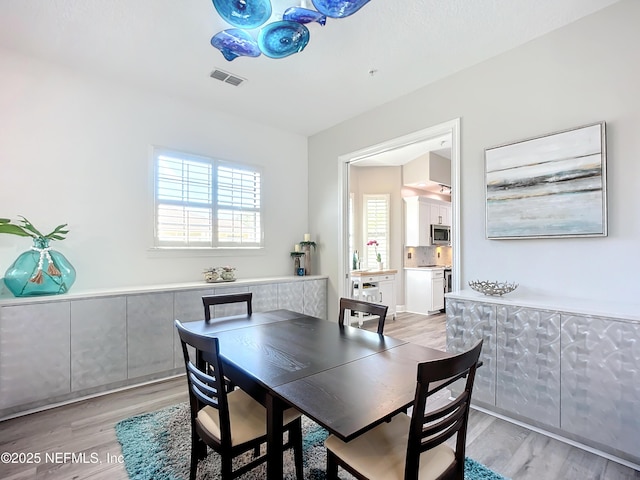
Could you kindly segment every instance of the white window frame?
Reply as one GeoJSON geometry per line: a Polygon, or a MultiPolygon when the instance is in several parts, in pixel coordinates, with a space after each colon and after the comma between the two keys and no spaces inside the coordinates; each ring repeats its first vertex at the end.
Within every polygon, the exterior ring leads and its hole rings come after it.
{"type": "Polygon", "coordinates": [[[264,235],[262,185],[262,168],[179,151],[162,147],[152,147],[153,179],[153,203],[154,247],[164,249],[210,250],[225,249],[259,249],[264,247],[264,235]],[[228,173],[229,184],[223,184],[223,173],[228,173]],[[223,216],[229,219],[225,223],[223,216]]]}
{"type": "Polygon", "coordinates": [[[363,251],[366,252],[366,262],[369,269],[376,267],[375,250],[373,246],[366,246],[370,240],[377,240],[379,244],[377,251],[380,253],[383,265],[388,265],[389,254],[390,194],[363,194],[363,203],[362,207],[363,211],[363,251]],[[375,226],[374,231],[371,231],[371,222],[376,223],[372,218],[370,221],[369,201],[384,202],[384,219],[375,226]]]}

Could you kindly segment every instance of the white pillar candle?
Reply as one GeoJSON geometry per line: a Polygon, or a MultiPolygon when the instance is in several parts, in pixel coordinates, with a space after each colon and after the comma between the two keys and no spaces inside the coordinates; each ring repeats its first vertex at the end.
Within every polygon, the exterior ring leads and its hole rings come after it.
{"type": "Polygon", "coordinates": [[[311,241],[311,238],[310,233],[305,233],[304,236],[304,241],[307,242],[311,241]]]}
{"type": "Polygon", "coordinates": [[[299,244],[295,244],[294,247],[294,251],[296,252],[300,252],[300,246],[299,244]]]}

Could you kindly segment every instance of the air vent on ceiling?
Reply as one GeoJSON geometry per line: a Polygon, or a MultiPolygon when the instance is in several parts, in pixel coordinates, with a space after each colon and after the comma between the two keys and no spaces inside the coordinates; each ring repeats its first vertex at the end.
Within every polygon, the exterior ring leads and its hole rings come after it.
{"type": "Polygon", "coordinates": [[[210,77],[235,86],[239,86],[247,80],[224,71],[219,69],[215,69],[210,75],[210,77]]]}

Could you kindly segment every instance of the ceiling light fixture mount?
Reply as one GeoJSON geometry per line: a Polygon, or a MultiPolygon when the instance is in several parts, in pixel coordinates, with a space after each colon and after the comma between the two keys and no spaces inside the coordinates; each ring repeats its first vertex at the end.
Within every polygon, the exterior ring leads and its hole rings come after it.
{"type": "Polygon", "coordinates": [[[286,9],[280,18],[274,12],[271,0],[212,0],[215,9],[222,19],[233,27],[216,33],[211,39],[211,45],[221,51],[226,60],[231,61],[240,56],[258,57],[262,54],[271,58],[283,58],[302,51],[309,42],[310,34],[305,24],[315,22],[324,26],[328,17],[337,19],[347,17],[355,13],[371,0],[311,0],[315,9],[307,8],[307,0],[302,0],[302,6],[292,6],[286,9]],[[249,32],[260,28],[257,36],[249,32]]]}

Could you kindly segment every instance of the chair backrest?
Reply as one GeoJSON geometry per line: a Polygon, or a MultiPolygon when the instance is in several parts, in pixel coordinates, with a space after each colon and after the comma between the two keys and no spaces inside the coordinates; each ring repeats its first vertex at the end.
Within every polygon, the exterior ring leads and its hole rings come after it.
{"type": "Polygon", "coordinates": [[[418,479],[420,454],[437,446],[456,435],[455,461],[442,478],[464,478],[464,467],[466,434],[472,391],[482,345],[482,339],[467,351],[452,357],[418,364],[417,384],[407,445],[407,452],[405,468],[405,479],[418,479]],[[466,377],[465,387],[462,393],[445,405],[430,411],[426,411],[426,403],[430,384],[439,381],[466,377]]]}
{"type": "Polygon", "coordinates": [[[224,294],[203,296],[202,299],[204,307],[205,319],[207,322],[211,320],[211,315],[210,306],[216,305],[234,303],[246,303],[247,307],[247,314],[252,316],[252,292],[242,293],[224,294]]]}
{"type": "Polygon", "coordinates": [[[338,321],[339,325],[344,325],[345,311],[368,313],[379,317],[377,332],[379,334],[383,334],[387,311],[389,306],[380,304],[367,302],[349,298],[340,298],[339,309],[339,317],[338,321]]]}
{"type": "Polygon", "coordinates": [[[219,358],[219,343],[218,338],[197,334],[186,330],[179,320],[174,321],[179,334],[184,358],[188,384],[192,427],[199,410],[206,405],[210,406],[218,410],[220,426],[220,444],[231,446],[231,435],[229,414],[226,389],[222,365],[219,358]],[[187,345],[195,348],[195,365],[190,357],[187,345]]]}

